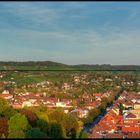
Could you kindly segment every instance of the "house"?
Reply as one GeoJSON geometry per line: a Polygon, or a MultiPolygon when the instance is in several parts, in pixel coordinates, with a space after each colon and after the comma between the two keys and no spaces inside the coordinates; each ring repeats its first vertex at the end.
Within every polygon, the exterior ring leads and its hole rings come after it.
{"type": "Polygon", "coordinates": [[[106,78],[105,81],[107,82],[108,81],[112,82],[113,80],[109,78],[106,78]]]}
{"type": "Polygon", "coordinates": [[[10,105],[15,109],[17,109],[22,108],[22,104],[18,102],[15,102],[10,105]]]}
{"type": "Polygon", "coordinates": [[[102,94],[100,93],[96,93],[95,95],[95,99],[99,101],[101,101],[102,94]]]}
{"type": "Polygon", "coordinates": [[[80,77],[78,76],[74,76],[74,81],[75,83],[79,83],[80,81],[80,77]]]}
{"type": "Polygon", "coordinates": [[[56,102],[56,107],[66,107],[66,106],[65,102],[58,102],[60,101],[56,102]]]}
{"type": "Polygon", "coordinates": [[[132,99],[131,102],[136,103],[137,100],[136,99],[132,99]]]}
{"type": "Polygon", "coordinates": [[[105,130],[101,130],[104,132],[111,133],[113,133],[118,130],[118,126],[122,126],[123,118],[123,116],[119,115],[119,110],[117,109],[112,109],[110,110],[109,110],[107,114],[103,117],[99,123],[99,125],[105,130]]]}
{"type": "Polygon", "coordinates": [[[121,133],[117,134],[112,133],[108,133],[105,138],[118,138],[123,139],[124,137],[125,136],[121,133]]]}
{"type": "Polygon", "coordinates": [[[103,93],[102,97],[109,97],[110,96],[110,92],[107,92],[103,93]]]}
{"type": "Polygon", "coordinates": [[[47,104],[51,104],[56,105],[54,104],[58,101],[57,100],[56,98],[45,98],[47,104]]]}
{"type": "Polygon", "coordinates": [[[71,87],[68,83],[64,83],[62,87],[63,89],[67,90],[71,89],[71,87]]]}
{"type": "Polygon", "coordinates": [[[30,101],[24,101],[22,104],[22,108],[26,106],[31,107],[29,106],[33,106],[33,105],[30,101]]]}
{"type": "Polygon", "coordinates": [[[140,127],[138,125],[137,127],[135,126],[131,127],[133,126],[129,127],[124,126],[123,128],[122,126],[122,133],[140,133],[140,127]]]}
{"type": "Polygon", "coordinates": [[[133,102],[130,101],[128,102],[121,104],[126,108],[133,108],[133,102]]]}
{"type": "Polygon", "coordinates": [[[139,120],[140,118],[140,109],[131,109],[130,112],[136,115],[139,120]]]}
{"type": "Polygon", "coordinates": [[[138,102],[135,102],[134,107],[134,109],[140,109],[140,102],[136,101],[138,102]]]}
{"type": "Polygon", "coordinates": [[[51,103],[47,103],[46,106],[46,107],[51,108],[57,107],[54,105],[56,104],[49,102],[51,103]]]}
{"type": "Polygon", "coordinates": [[[118,100],[122,100],[126,99],[126,97],[122,95],[120,96],[119,96],[118,100]]]}
{"type": "Polygon", "coordinates": [[[69,112],[68,108],[64,108],[64,113],[68,114],[67,113],[69,112]]]}
{"type": "Polygon", "coordinates": [[[76,112],[77,113],[79,118],[82,118],[87,117],[88,111],[89,110],[84,109],[84,110],[80,108],[78,108],[76,109],[71,111],[71,113],[76,112]]]}
{"type": "Polygon", "coordinates": [[[131,113],[130,113],[124,118],[127,119],[137,119],[137,116],[135,114],[131,113]]]}
{"type": "Polygon", "coordinates": [[[97,107],[97,105],[95,101],[91,102],[86,105],[86,108],[90,110],[97,107]]]}
{"type": "Polygon", "coordinates": [[[5,90],[1,93],[4,94],[9,94],[9,91],[7,90],[5,90]]]}
{"type": "Polygon", "coordinates": [[[0,94],[0,98],[1,97],[8,100],[8,99],[12,99],[13,97],[13,95],[6,92],[7,93],[4,93],[0,94]]]}

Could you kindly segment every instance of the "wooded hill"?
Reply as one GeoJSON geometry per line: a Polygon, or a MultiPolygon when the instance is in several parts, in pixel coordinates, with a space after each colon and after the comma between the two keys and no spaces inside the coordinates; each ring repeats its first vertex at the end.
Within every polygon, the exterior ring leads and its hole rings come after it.
{"type": "Polygon", "coordinates": [[[20,62],[10,61],[8,62],[0,61],[0,70],[129,70],[127,71],[132,70],[140,70],[140,65],[112,65],[106,64],[100,65],[96,64],[90,65],[92,64],[86,64],[72,65],[68,65],[56,62],[48,61],[32,61],[20,62]]]}

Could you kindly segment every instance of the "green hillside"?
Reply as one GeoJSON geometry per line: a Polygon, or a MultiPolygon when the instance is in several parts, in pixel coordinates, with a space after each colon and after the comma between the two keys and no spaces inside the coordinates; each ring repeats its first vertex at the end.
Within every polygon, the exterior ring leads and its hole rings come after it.
{"type": "Polygon", "coordinates": [[[140,66],[138,65],[111,65],[107,64],[99,65],[98,64],[94,65],[85,64],[75,65],[68,65],[56,62],[48,61],[34,61],[18,62],[14,62],[10,61],[8,62],[4,62],[0,61],[0,70],[140,70],[140,66]]]}

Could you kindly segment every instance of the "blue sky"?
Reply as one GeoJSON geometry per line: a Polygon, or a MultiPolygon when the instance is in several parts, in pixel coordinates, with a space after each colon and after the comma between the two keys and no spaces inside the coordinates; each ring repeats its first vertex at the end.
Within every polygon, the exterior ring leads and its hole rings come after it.
{"type": "Polygon", "coordinates": [[[116,65],[125,64],[132,64],[136,65],[140,63],[140,2],[0,2],[0,61],[32,61],[30,60],[38,61],[54,61],[63,63],[68,64],[112,64],[116,65]]]}

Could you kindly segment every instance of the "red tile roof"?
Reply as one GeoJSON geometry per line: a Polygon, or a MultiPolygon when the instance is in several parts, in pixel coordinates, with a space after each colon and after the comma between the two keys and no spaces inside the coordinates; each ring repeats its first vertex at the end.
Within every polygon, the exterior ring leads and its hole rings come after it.
{"type": "Polygon", "coordinates": [[[122,131],[123,133],[132,132],[140,132],[140,127],[122,127],[122,131]]]}
{"type": "Polygon", "coordinates": [[[126,118],[136,118],[136,115],[135,115],[131,113],[127,115],[126,118]]]}

